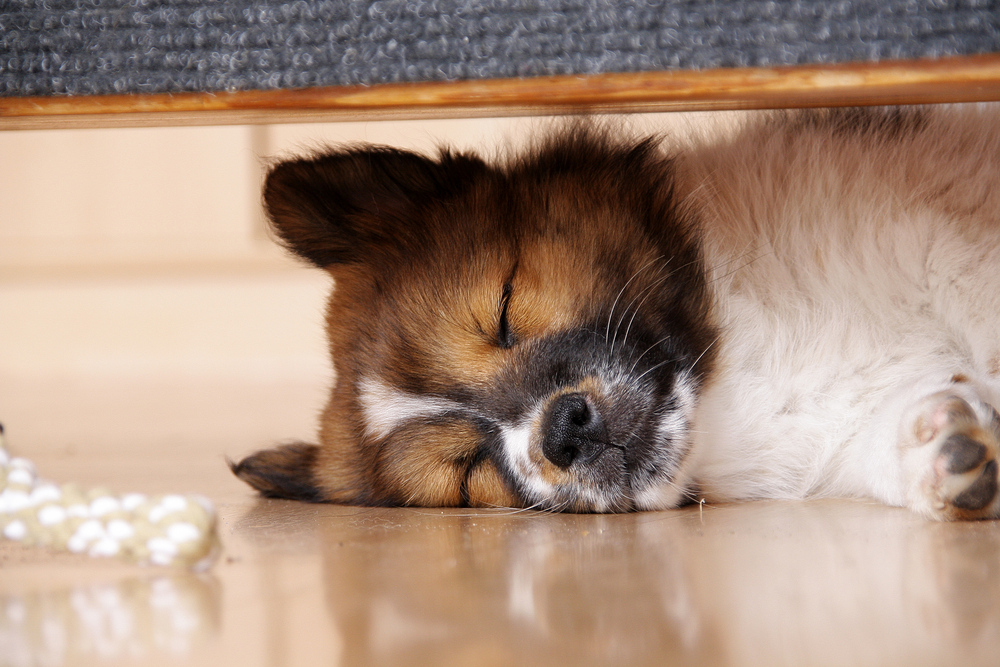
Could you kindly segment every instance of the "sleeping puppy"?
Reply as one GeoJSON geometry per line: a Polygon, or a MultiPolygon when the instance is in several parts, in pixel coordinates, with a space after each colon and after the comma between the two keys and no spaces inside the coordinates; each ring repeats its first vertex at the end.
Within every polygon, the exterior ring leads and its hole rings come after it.
{"type": "Polygon", "coordinates": [[[675,145],[655,139],[631,140],[581,122],[560,130],[520,156],[495,163],[445,150],[433,158],[387,147],[355,146],[275,165],[263,193],[276,232],[291,250],[335,278],[326,321],[336,378],[320,424],[319,444],[291,444],[253,454],[232,467],[236,474],[266,496],[361,505],[520,507],[585,512],[668,509],[691,501],[820,496],[869,497],[937,519],[979,519],[999,516],[998,472],[1000,365],[1000,116],[994,106],[822,111],[758,114],[721,138],[675,145]]]}

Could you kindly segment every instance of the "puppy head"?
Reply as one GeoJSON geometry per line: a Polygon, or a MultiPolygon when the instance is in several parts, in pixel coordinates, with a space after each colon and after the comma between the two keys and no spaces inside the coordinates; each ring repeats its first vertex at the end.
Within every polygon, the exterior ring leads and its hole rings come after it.
{"type": "Polygon", "coordinates": [[[674,205],[670,162],[648,141],[621,145],[583,127],[563,132],[521,158],[491,167],[477,157],[442,152],[435,160],[390,148],[360,147],[278,164],[267,179],[264,201],[276,231],[292,251],[334,275],[335,285],[328,309],[328,333],[337,379],[322,419],[319,446],[295,445],[255,454],[234,467],[234,472],[267,495],[358,504],[511,506],[588,511],[612,511],[673,506],[683,499],[689,423],[698,391],[711,367],[711,327],[701,258],[687,222],[674,205]]]}

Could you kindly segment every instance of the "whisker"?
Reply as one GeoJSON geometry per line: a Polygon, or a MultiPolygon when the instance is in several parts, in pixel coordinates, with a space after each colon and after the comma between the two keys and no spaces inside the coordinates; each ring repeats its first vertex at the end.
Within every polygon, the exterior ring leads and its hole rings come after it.
{"type": "MultiPolygon", "coordinates": [[[[501,510],[489,513],[492,515],[503,516],[513,516],[519,514],[537,512],[543,511],[542,504],[545,501],[539,501],[530,505],[523,507],[513,507],[486,503],[484,509],[495,510],[501,510]]],[[[480,516],[476,514],[470,514],[466,516],[480,516]]]]}
{"type": "Polygon", "coordinates": [[[609,312],[605,335],[605,341],[607,341],[610,333],[610,324],[616,306],[621,296],[635,278],[651,264],[659,260],[662,260],[662,255],[652,259],[642,266],[634,273],[620,290],[613,303],[609,312]]]}
{"type": "Polygon", "coordinates": [[[635,379],[635,382],[638,383],[644,376],[657,369],[670,362],[670,360],[666,360],[655,365],[648,369],[635,379]]]}
{"type": "Polygon", "coordinates": [[[633,312],[633,314],[625,333],[622,343],[623,349],[633,322],[645,301],[653,294],[653,289],[663,284],[672,274],[669,274],[649,287],[649,290],[640,302],[636,306],[633,312]]]}
{"type": "Polygon", "coordinates": [[[693,363],[691,366],[692,370],[705,355],[721,338],[723,334],[720,333],[705,349],[693,363]]]}
{"type": "MultiPolygon", "coordinates": [[[[774,254],[774,250],[770,250],[759,255],[753,258],[741,265],[721,275],[717,276],[707,283],[711,284],[732,275],[737,272],[759,260],[769,255],[774,254]]],[[[751,250],[739,256],[724,263],[719,264],[717,268],[740,260],[754,252],[754,250],[751,250]]]]}
{"type": "Polygon", "coordinates": [[[656,342],[648,348],[636,358],[632,366],[629,370],[628,375],[630,375],[634,372],[636,367],[643,356],[653,349],[671,338],[671,336],[667,335],[656,342]]]}
{"type": "MultiPolygon", "coordinates": [[[[633,310],[633,314],[625,333],[622,343],[623,349],[627,338],[627,337],[635,318],[642,306],[656,288],[663,284],[673,273],[673,271],[656,280],[648,286],[630,302],[618,323],[616,329],[611,345],[611,352],[613,353],[618,332],[621,323],[636,299],[642,298],[633,310]]],[[[666,263],[661,269],[666,268],[666,263]]]]}
{"type": "Polygon", "coordinates": [[[557,514],[562,512],[569,506],[571,501],[567,497],[567,499],[560,500],[553,504],[542,506],[539,510],[540,512],[548,514],[557,514]]]}

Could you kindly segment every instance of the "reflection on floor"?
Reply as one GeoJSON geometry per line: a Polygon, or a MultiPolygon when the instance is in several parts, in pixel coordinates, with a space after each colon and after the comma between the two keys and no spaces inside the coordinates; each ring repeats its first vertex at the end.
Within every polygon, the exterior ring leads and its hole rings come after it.
{"type": "MultiPolygon", "coordinates": [[[[211,386],[183,389],[196,414],[199,395],[224,420],[241,404],[256,417],[213,427],[175,440],[174,449],[141,450],[137,432],[114,433],[79,412],[73,448],[60,447],[48,438],[70,438],[51,425],[35,428],[37,415],[13,398],[6,404],[10,446],[35,460],[45,477],[106,484],[118,490],[202,492],[218,502],[224,553],[211,572],[195,574],[43,553],[6,543],[0,546],[0,665],[144,664],[239,665],[545,665],[868,665],[995,664],[1000,650],[1000,524],[930,524],[905,512],[858,501],[763,502],[624,515],[558,515],[497,511],[350,508],[258,500],[229,475],[223,459],[262,445],[253,434],[267,431],[252,419],[283,419],[271,396],[279,395],[298,411],[309,390],[242,383],[226,390],[211,386]]],[[[152,412],[145,417],[164,427],[178,416],[152,412]]]]}

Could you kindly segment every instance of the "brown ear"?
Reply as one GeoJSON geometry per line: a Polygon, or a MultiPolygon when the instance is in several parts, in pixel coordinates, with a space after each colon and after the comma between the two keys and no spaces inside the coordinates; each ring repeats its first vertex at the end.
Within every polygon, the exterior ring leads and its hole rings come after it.
{"type": "Polygon", "coordinates": [[[238,463],[228,462],[232,472],[266,497],[291,499],[312,502],[322,502],[326,500],[322,491],[316,484],[314,470],[319,446],[302,443],[293,443],[266,450],[261,450],[245,458],[238,463]]]}
{"type": "Polygon", "coordinates": [[[370,258],[382,247],[406,244],[406,238],[420,233],[418,211],[426,202],[449,196],[463,188],[472,175],[487,167],[478,157],[444,152],[435,160],[410,152],[383,146],[362,146],[330,152],[310,158],[290,160],[278,164],[271,169],[264,186],[265,207],[275,230],[290,250],[320,267],[370,258]]]}

